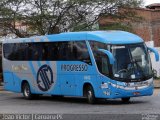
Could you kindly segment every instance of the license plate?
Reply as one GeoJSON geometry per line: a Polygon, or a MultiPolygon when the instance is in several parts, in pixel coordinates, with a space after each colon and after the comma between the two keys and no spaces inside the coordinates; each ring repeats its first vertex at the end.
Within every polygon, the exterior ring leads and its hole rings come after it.
{"type": "Polygon", "coordinates": [[[135,85],[138,86],[142,86],[144,84],[141,82],[136,82],[135,85]]]}
{"type": "Polygon", "coordinates": [[[140,92],[135,92],[132,94],[136,95],[140,95],[140,92]]]}

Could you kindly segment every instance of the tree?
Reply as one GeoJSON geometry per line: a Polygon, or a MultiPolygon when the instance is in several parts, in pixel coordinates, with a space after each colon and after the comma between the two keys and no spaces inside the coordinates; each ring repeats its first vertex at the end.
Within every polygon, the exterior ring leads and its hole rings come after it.
{"type": "MultiPolygon", "coordinates": [[[[19,37],[25,37],[30,35],[28,31],[30,31],[33,33],[41,35],[58,33],[61,32],[71,31],[88,30],[92,30],[92,26],[98,22],[99,17],[101,14],[110,15],[115,15],[118,11],[118,7],[137,7],[141,5],[142,1],[143,0],[1,0],[0,3],[0,19],[2,19],[1,24],[2,28],[15,34],[19,37]],[[18,29],[16,26],[17,22],[23,24],[27,26],[27,32],[18,29]]],[[[123,14],[123,16],[127,17],[128,15],[127,14],[123,14]]]]}

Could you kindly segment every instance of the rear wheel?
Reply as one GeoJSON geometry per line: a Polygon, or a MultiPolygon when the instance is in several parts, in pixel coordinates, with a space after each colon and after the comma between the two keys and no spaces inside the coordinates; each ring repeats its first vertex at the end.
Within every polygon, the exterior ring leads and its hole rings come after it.
{"type": "Polygon", "coordinates": [[[125,103],[129,103],[130,99],[130,97],[126,98],[122,98],[122,102],[125,103]]]}
{"type": "Polygon", "coordinates": [[[29,99],[27,100],[33,99],[33,94],[31,92],[29,84],[26,82],[23,84],[22,91],[23,95],[25,99],[29,99]]]}
{"type": "Polygon", "coordinates": [[[86,91],[86,95],[88,103],[90,104],[94,104],[96,100],[95,97],[94,91],[92,86],[88,86],[86,91]]]}

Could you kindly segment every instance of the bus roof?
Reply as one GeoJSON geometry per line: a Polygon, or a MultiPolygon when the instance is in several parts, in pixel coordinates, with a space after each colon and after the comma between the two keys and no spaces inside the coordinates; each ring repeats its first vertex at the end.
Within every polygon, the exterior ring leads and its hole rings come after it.
{"type": "Polygon", "coordinates": [[[50,41],[48,42],[57,41],[72,41],[87,40],[91,40],[105,43],[110,44],[128,44],[141,43],[144,41],[140,37],[134,34],[128,32],[122,31],[112,30],[108,30],[110,31],[92,31],[74,32],[69,32],[57,34],[41,36],[37,36],[28,38],[20,38],[12,40],[6,40],[2,43],[8,43],[25,42],[43,42],[50,41]]]}

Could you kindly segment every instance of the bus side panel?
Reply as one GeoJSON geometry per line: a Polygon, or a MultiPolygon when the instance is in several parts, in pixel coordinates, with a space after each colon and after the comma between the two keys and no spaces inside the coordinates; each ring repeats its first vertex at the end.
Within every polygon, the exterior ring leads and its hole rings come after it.
{"type": "Polygon", "coordinates": [[[60,84],[61,88],[60,86],[62,94],[65,95],[69,95],[73,96],[77,94],[75,94],[76,92],[75,93],[76,89],[76,88],[74,75],[59,75],[60,77],[60,84]]]}
{"type": "Polygon", "coordinates": [[[11,72],[5,72],[3,73],[4,81],[4,89],[7,90],[11,91],[14,90],[14,85],[13,76],[11,72]]]}
{"type": "Polygon", "coordinates": [[[99,73],[96,77],[97,81],[97,85],[98,85],[96,89],[96,97],[99,98],[110,98],[111,94],[110,95],[111,91],[113,92],[111,88],[110,88],[108,84],[110,80],[109,78],[99,73]],[[104,85],[105,82],[105,87],[104,85]]]}
{"type": "Polygon", "coordinates": [[[84,80],[84,76],[82,75],[75,75],[75,83],[77,88],[76,89],[76,96],[83,96],[83,88],[84,80]]]}
{"type": "Polygon", "coordinates": [[[20,82],[21,80],[17,75],[13,74],[14,87],[14,90],[12,91],[17,92],[21,92],[21,87],[20,82]]]}
{"type": "MultiPolygon", "coordinates": [[[[60,79],[57,75],[57,66],[55,61],[31,61],[31,63],[30,61],[28,65],[29,70],[27,74],[22,74],[24,75],[19,74],[20,77],[21,75],[22,80],[27,80],[29,82],[31,89],[32,93],[37,94],[46,94],[57,95],[61,95],[60,86],[60,79]],[[43,66],[44,68],[46,65],[51,69],[52,73],[50,73],[47,69],[47,71],[42,71],[46,73],[45,76],[46,74],[45,78],[49,78],[47,79],[51,80],[51,74],[52,74],[53,78],[53,83],[47,91],[45,91],[41,90],[38,86],[38,81],[37,76],[39,76],[39,80],[41,80],[42,79],[40,75],[41,74],[38,74],[39,69],[41,71],[43,66]]],[[[42,80],[40,85],[43,87],[44,82],[42,80]]]]}
{"type": "Polygon", "coordinates": [[[25,73],[21,72],[23,73],[19,72],[21,73],[16,73],[15,77],[14,75],[14,80],[18,81],[17,82],[17,88],[19,88],[20,93],[21,91],[22,83],[24,80],[28,82],[30,86],[32,94],[33,93],[35,93],[35,84],[33,78],[33,76],[29,73],[25,73]],[[19,80],[19,84],[18,82],[19,80]],[[16,77],[16,75],[17,75],[17,76],[16,77]]]}
{"type": "Polygon", "coordinates": [[[47,92],[47,94],[54,95],[62,95],[60,87],[61,87],[61,83],[60,78],[59,76],[58,78],[57,74],[54,74],[54,76],[57,76],[57,77],[55,82],[51,89],[47,92]]]}
{"type": "Polygon", "coordinates": [[[97,95],[97,90],[96,89],[97,85],[97,81],[95,77],[95,75],[89,74],[86,74],[82,75],[76,75],[76,77],[75,81],[76,79],[75,83],[77,87],[76,92],[76,96],[83,96],[83,88],[85,83],[87,83],[91,85],[93,87],[95,95],[97,95]]]}
{"type": "Polygon", "coordinates": [[[21,92],[20,83],[20,78],[14,74],[10,72],[4,72],[4,89],[15,92],[21,92]]]}
{"type": "Polygon", "coordinates": [[[89,83],[91,84],[93,88],[97,88],[95,87],[97,84],[95,76],[94,78],[93,76],[95,72],[95,70],[93,66],[88,64],[84,62],[78,61],[63,61],[65,62],[60,61],[62,62],[58,62],[58,69],[59,73],[58,74],[58,78],[60,78],[60,86],[62,95],[79,96],[83,96],[83,87],[84,83],[89,83]]]}

